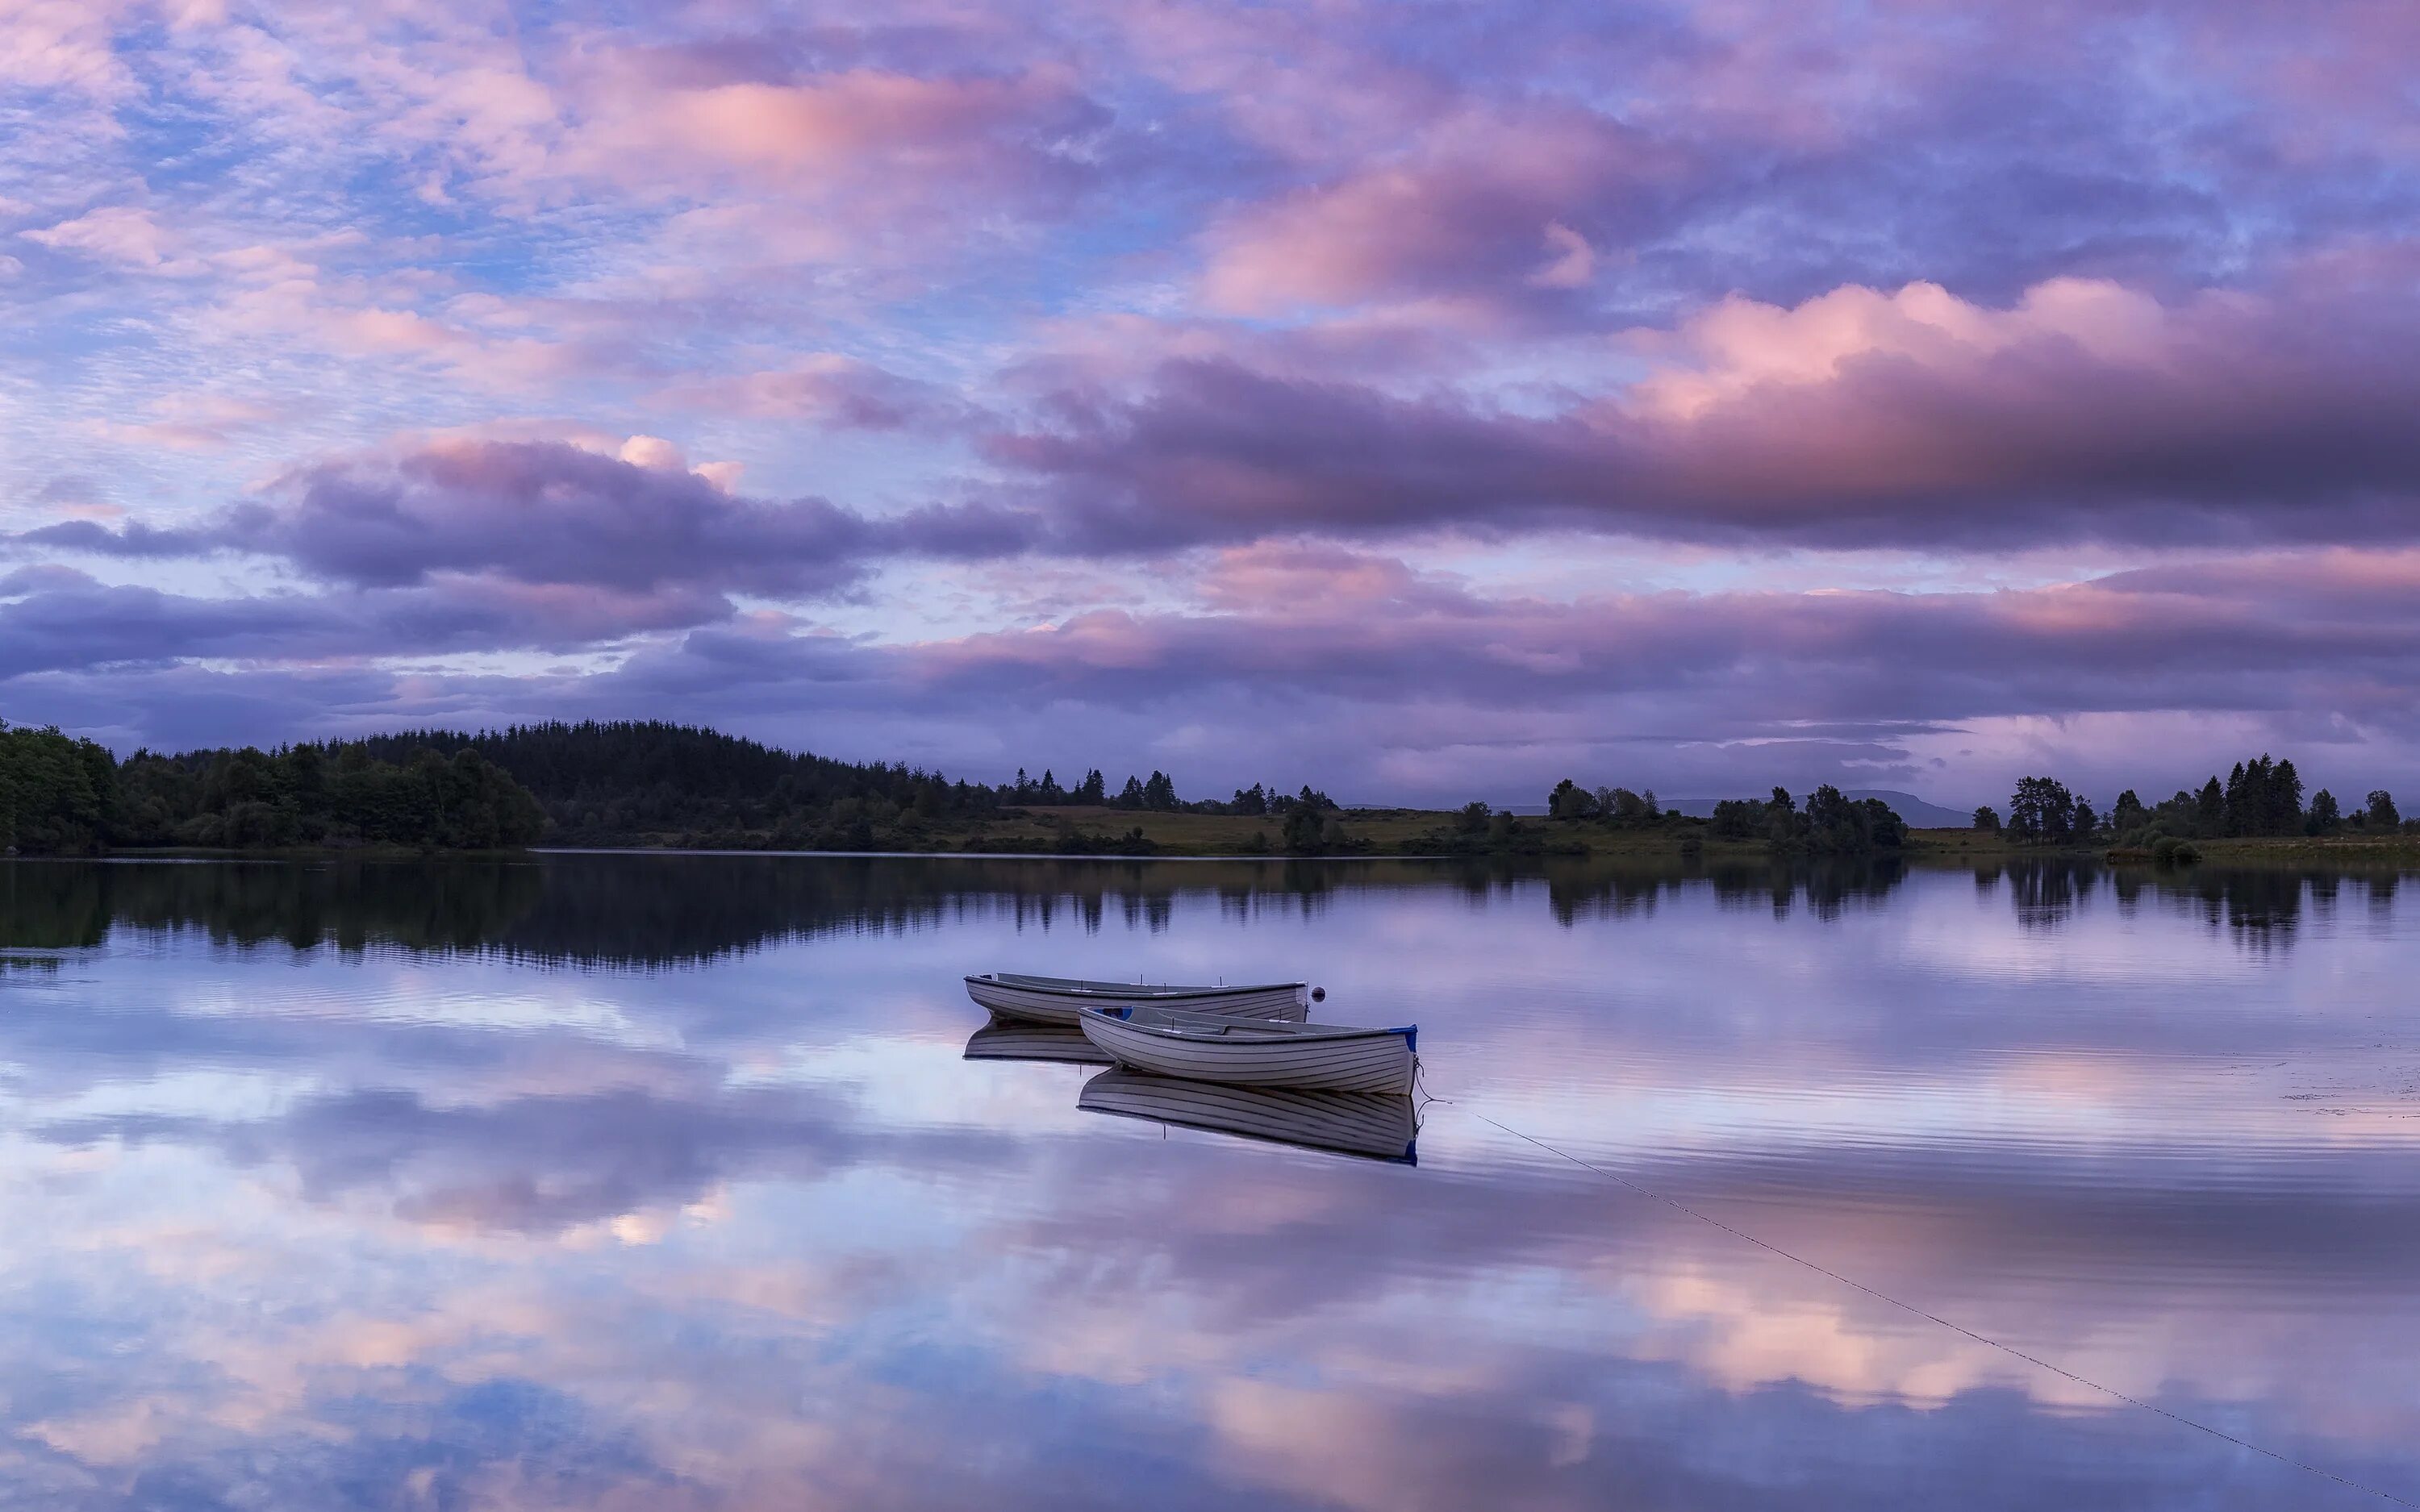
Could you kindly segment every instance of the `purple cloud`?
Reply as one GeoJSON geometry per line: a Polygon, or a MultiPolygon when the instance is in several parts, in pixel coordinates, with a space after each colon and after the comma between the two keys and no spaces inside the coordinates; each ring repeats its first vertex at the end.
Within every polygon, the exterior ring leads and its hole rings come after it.
{"type": "Polygon", "coordinates": [[[346,691],[305,728],[340,733],[433,716],[473,724],[545,716],[693,717],[851,755],[899,755],[993,776],[1019,764],[1131,763],[1180,769],[1196,789],[1272,778],[1270,751],[1367,796],[1518,795],[1560,775],[1617,772],[1671,792],[1721,781],[1935,785],[1933,757],[1975,748],[1971,766],[2066,762],[2074,774],[2128,784],[2182,782],[2244,742],[2293,742],[2311,779],[2354,788],[2420,773],[2420,555],[2339,552],[2176,564],[2026,592],[1617,594],[1568,601],[1489,595],[1389,561],[1323,548],[1256,548],[1218,561],[1191,610],[1091,610],[1039,628],[877,644],[761,620],[722,620],[639,644],[612,673],[382,674],[367,653],[349,671],[309,665],[330,644],[400,650],[508,642],[518,629],[408,592],[225,604],[118,590],[54,591],[0,606],[13,718],[70,717],[157,743],[220,722],[213,699],[310,708],[305,689],[340,676],[346,691]],[[255,660],[234,676],[170,665],[190,656],[255,660]]]}
{"type": "Polygon", "coordinates": [[[30,547],[133,560],[198,557],[221,549],[225,542],[213,532],[176,528],[159,528],[132,519],[114,531],[91,519],[75,519],[32,529],[1,539],[22,548],[30,547]]]}
{"type": "Polygon", "coordinates": [[[880,432],[943,429],[967,417],[968,406],[940,388],[836,354],[814,354],[788,367],[685,382],[664,391],[663,402],[689,409],[774,419],[801,420],[833,428],[880,432]]]}
{"type": "Polygon", "coordinates": [[[1215,223],[1205,234],[1204,300],[1214,310],[1249,315],[1278,313],[1300,306],[1354,305],[1375,301],[1474,294],[1497,301],[1542,301],[1568,308],[1631,245],[1671,224],[1671,206],[1690,178],[1686,153],[1607,116],[1567,107],[1509,115],[1471,114],[1434,122],[1407,156],[1355,163],[1342,176],[1241,208],[1215,223]]]}
{"type": "Polygon", "coordinates": [[[855,579],[876,536],[861,517],[818,499],[776,502],[735,497],[686,470],[639,466],[558,443],[443,443],[386,462],[338,463],[306,470],[282,486],[282,502],[241,506],[222,526],[222,539],[285,559],[319,579],[375,587],[420,582],[440,572],[489,574],[524,584],[582,584],[636,591],[705,583],[784,594],[825,593],[855,579]]]}
{"type": "Polygon", "coordinates": [[[331,637],[340,619],[308,600],[197,599],[143,587],[105,587],[82,575],[53,570],[15,572],[0,579],[0,686],[29,672],[123,667],[162,667],[189,658],[290,656],[300,647],[339,649],[369,650],[359,638],[331,637]]]}
{"type": "Polygon", "coordinates": [[[2400,354],[2420,333],[2409,304],[2211,296],[2174,308],[2106,283],[2042,285],[2006,311],[1972,304],[1930,285],[1888,294],[1851,287],[1790,309],[1736,301],[1711,310],[1665,348],[1662,363],[1627,389],[1565,398],[1553,414],[1511,410],[1453,394],[1404,395],[1371,382],[1302,377],[1226,358],[1166,360],[1135,394],[1063,393],[1043,424],[990,438],[990,457],[1031,480],[1066,531],[1109,548],[1140,549],[1306,531],[1368,538],[1446,527],[1493,532],[1565,527],[1681,540],[1828,546],[2007,547],[2051,541],[2178,543],[2409,539],[2420,529],[2420,437],[2406,420],[2420,404],[2420,382],[2400,354]]]}
{"type": "Polygon", "coordinates": [[[462,440],[435,442],[394,456],[346,459],[308,467],[286,477],[263,498],[227,508],[201,526],[163,530],[133,521],[116,531],[84,519],[37,528],[0,540],[28,548],[139,560],[240,551],[282,561],[319,584],[388,590],[441,583],[450,594],[541,609],[551,596],[575,613],[582,607],[557,590],[596,590],[586,608],[597,611],[618,599],[639,607],[621,629],[659,627],[727,613],[725,592],[812,598],[850,588],[877,562],[895,557],[977,557],[1014,554],[1028,545],[1032,524],[1017,513],[983,505],[930,505],[872,518],[816,498],[775,501],[732,493],[706,476],[642,447],[635,462],[558,442],[462,440]]]}

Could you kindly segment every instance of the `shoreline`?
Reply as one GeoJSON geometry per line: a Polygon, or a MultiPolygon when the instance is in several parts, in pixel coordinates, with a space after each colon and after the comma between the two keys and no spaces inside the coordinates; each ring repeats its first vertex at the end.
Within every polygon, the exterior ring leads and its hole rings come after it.
{"type": "MultiPolygon", "coordinates": [[[[1680,864],[1889,860],[1928,867],[2034,860],[2088,861],[2115,868],[2184,872],[2195,865],[2409,863],[2420,867],[2420,836],[2234,837],[2196,841],[2199,862],[2163,863],[2102,845],[2024,846],[1985,831],[1912,829],[1900,849],[1823,854],[1774,849],[1760,841],[1711,841],[1700,828],[1604,831],[1536,820],[1510,844],[1457,849],[1409,848],[1435,833],[1365,840],[1348,849],[1312,854],[1244,848],[1216,829],[1233,830],[1258,823],[1238,816],[1178,815],[1143,816],[1128,827],[1142,827],[1153,850],[1132,853],[1109,849],[1054,850],[1050,842],[1073,832],[1087,843],[1115,838],[1063,828],[998,836],[949,836],[930,846],[830,850],[745,843],[713,843],[722,836],[665,836],[659,843],[571,844],[455,851],[393,846],[301,847],[238,849],[186,846],[123,848],[88,856],[28,856],[9,858],[30,860],[338,862],[525,861],[551,855],[712,856],[891,859],[924,858],[1124,862],[1164,860],[1279,862],[1377,861],[1581,863],[1605,860],[1680,864]],[[1196,823],[1154,825],[1152,817],[1196,823]]],[[[1382,810],[1394,829],[1414,819],[1448,820],[1450,815],[1382,810]]]]}

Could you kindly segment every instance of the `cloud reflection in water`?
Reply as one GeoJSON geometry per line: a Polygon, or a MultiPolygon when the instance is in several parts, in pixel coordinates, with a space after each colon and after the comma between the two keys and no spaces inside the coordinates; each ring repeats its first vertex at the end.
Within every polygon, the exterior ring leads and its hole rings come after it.
{"type": "Polygon", "coordinates": [[[629,857],[489,867],[6,866],[0,891],[8,1233],[0,1328],[10,1360],[0,1473],[42,1505],[1020,1506],[1962,1506],[2326,1505],[2335,1491],[1900,1315],[1506,1138],[1470,1115],[1478,1106],[1894,1293],[2101,1380],[2403,1495],[2420,1489],[2420,1409],[2402,1364],[2418,1349],[2420,1041],[2401,1014],[2409,965],[2388,879],[1978,877],[1962,872],[1821,874],[629,857]],[[964,1058],[982,1017],[958,990],[961,970],[1079,964],[1092,973],[1310,970],[1338,1004],[1409,1010],[1453,1103],[1427,1109],[1416,1171],[1077,1111],[1090,1067],[964,1058]]]}

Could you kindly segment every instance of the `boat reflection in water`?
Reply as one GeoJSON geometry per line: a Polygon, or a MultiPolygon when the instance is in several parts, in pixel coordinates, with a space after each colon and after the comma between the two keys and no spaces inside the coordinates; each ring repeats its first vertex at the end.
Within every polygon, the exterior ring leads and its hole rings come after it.
{"type": "Polygon", "coordinates": [[[1101,1066],[1111,1065],[1111,1058],[1091,1042],[1078,1027],[997,1018],[973,1032],[965,1048],[964,1057],[970,1060],[1040,1061],[1101,1066]]]}
{"type": "Polygon", "coordinates": [[[1079,1095],[1080,1109],[1414,1165],[1419,1119],[1409,1095],[1233,1087],[1111,1069],[1090,1078],[1079,1095]]]}

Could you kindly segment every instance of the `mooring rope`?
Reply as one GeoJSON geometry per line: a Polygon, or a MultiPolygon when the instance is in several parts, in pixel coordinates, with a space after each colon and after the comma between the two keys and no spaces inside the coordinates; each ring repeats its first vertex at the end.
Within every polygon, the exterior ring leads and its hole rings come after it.
{"type": "MultiPolygon", "coordinates": [[[[2212,1425],[2104,1384],[1878,1289],[1695,1208],[1665,1193],[1644,1185],[1616,1171],[1590,1161],[1471,1107],[1466,1110],[1474,1117],[1506,1134],[1775,1256],[1809,1270],[1836,1283],[2002,1353],[2124,1404],[2156,1415],[2243,1450],[2397,1506],[2420,1509],[2420,1504],[2257,1443],[2212,1425]]],[[[1426,1101],[1462,1108],[1460,1102],[1426,1093],[1426,1101]]],[[[1416,1086],[1420,1085],[1415,1062],[1416,1086]]]]}

